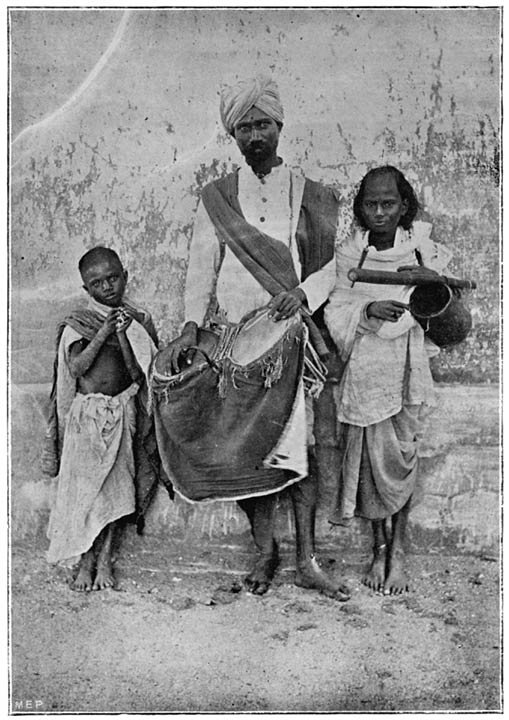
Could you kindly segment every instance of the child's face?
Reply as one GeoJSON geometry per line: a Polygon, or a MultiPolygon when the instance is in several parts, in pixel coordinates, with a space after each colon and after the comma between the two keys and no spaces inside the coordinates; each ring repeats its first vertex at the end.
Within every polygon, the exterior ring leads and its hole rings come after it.
{"type": "Polygon", "coordinates": [[[395,179],[392,175],[387,173],[369,178],[366,185],[362,202],[362,211],[366,225],[370,231],[387,236],[395,233],[401,218],[408,211],[408,201],[402,199],[399,193],[395,179]]]}
{"type": "Polygon", "coordinates": [[[96,262],[85,269],[82,276],[84,289],[88,292],[90,296],[102,304],[112,307],[117,307],[121,305],[127,280],[127,273],[120,264],[112,259],[107,258],[96,262]]]}

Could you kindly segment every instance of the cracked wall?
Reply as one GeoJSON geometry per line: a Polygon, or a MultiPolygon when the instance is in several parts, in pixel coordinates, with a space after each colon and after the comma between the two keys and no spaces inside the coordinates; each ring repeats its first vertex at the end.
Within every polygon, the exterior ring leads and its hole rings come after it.
{"type": "Polygon", "coordinates": [[[130,290],[151,309],[163,341],[175,335],[183,319],[183,288],[194,213],[202,186],[241,161],[235,145],[220,126],[217,96],[221,83],[269,70],[279,82],[286,118],[279,150],[288,164],[301,166],[311,178],[335,185],[343,196],[342,227],[348,233],[355,187],[368,168],[376,164],[393,163],[406,173],[424,204],[424,218],[433,221],[436,237],[449,245],[454,253],[453,273],[477,279],[478,290],[467,298],[474,317],[474,331],[463,345],[441,353],[433,368],[436,379],[447,383],[486,384],[498,382],[499,196],[499,10],[495,8],[192,10],[11,10],[11,277],[11,378],[19,388],[48,383],[51,378],[54,324],[81,296],[77,261],[86,249],[100,242],[116,248],[130,271],[130,290]]]}

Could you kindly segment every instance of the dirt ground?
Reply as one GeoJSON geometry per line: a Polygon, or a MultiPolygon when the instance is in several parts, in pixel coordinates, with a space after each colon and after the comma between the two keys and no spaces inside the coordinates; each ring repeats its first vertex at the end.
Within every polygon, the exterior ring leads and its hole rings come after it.
{"type": "Polygon", "coordinates": [[[64,573],[45,564],[43,539],[12,547],[11,580],[11,713],[105,713],[280,712],[501,711],[500,672],[499,562],[489,556],[410,555],[409,561],[415,580],[412,593],[390,598],[370,592],[359,581],[369,555],[339,547],[321,548],[321,560],[334,574],[343,575],[353,590],[351,601],[342,604],[293,585],[293,547],[283,544],[281,567],[268,594],[260,599],[242,590],[242,578],[250,564],[250,540],[229,545],[204,541],[200,547],[154,537],[137,538],[129,529],[116,562],[118,589],[84,594],[70,590],[64,573]]]}

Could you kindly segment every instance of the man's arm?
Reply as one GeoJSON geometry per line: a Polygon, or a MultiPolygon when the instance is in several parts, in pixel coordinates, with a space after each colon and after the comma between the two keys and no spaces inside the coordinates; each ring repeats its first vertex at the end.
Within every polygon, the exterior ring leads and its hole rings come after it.
{"type": "Polygon", "coordinates": [[[220,262],[220,246],[212,223],[201,200],[196,215],[191,242],[184,301],[185,307],[185,323],[180,336],[171,342],[167,348],[167,364],[166,371],[175,374],[180,372],[179,360],[182,352],[197,344],[197,335],[198,327],[203,324],[216,283],[220,262]]]}
{"type": "Polygon", "coordinates": [[[307,277],[298,287],[306,294],[308,308],[312,314],[328,299],[335,285],[336,275],[336,260],[334,255],[331,260],[318,270],[307,277]]]}
{"type": "Polygon", "coordinates": [[[184,318],[188,322],[193,322],[198,326],[203,324],[212,296],[215,287],[220,261],[220,246],[214,227],[201,200],[196,215],[190,248],[189,261],[186,279],[184,302],[185,306],[184,318]]]}
{"type": "Polygon", "coordinates": [[[269,304],[270,310],[269,316],[273,317],[275,321],[288,318],[302,308],[305,312],[312,314],[327,300],[334,287],[335,281],[335,257],[324,266],[324,267],[312,274],[295,289],[283,292],[274,297],[269,304]]]}
{"type": "Polygon", "coordinates": [[[80,350],[80,343],[76,342],[71,347],[69,361],[69,370],[73,378],[77,378],[83,376],[90,368],[108,337],[115,331],[118,313],[118,309],[114,309],[108,314],[99,330],[91,341],[87,345],[84,349],[80,350]]]}

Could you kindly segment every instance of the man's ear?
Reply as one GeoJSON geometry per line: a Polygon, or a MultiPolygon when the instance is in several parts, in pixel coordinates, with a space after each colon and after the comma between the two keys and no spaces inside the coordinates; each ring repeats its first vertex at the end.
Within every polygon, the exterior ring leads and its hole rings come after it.
{"type": "Polygon", "coordinates": [[[82,287],[88,295],[89,293],[90,295],[88,288],[87,289],[86,285],[82,285],[82,287]]]}
{"type": "Polygon", "coordinates": [[[128,279],[128,271],[124,269],[123,271],[123,275],[125,283],[127,283],[128,279]]]}

